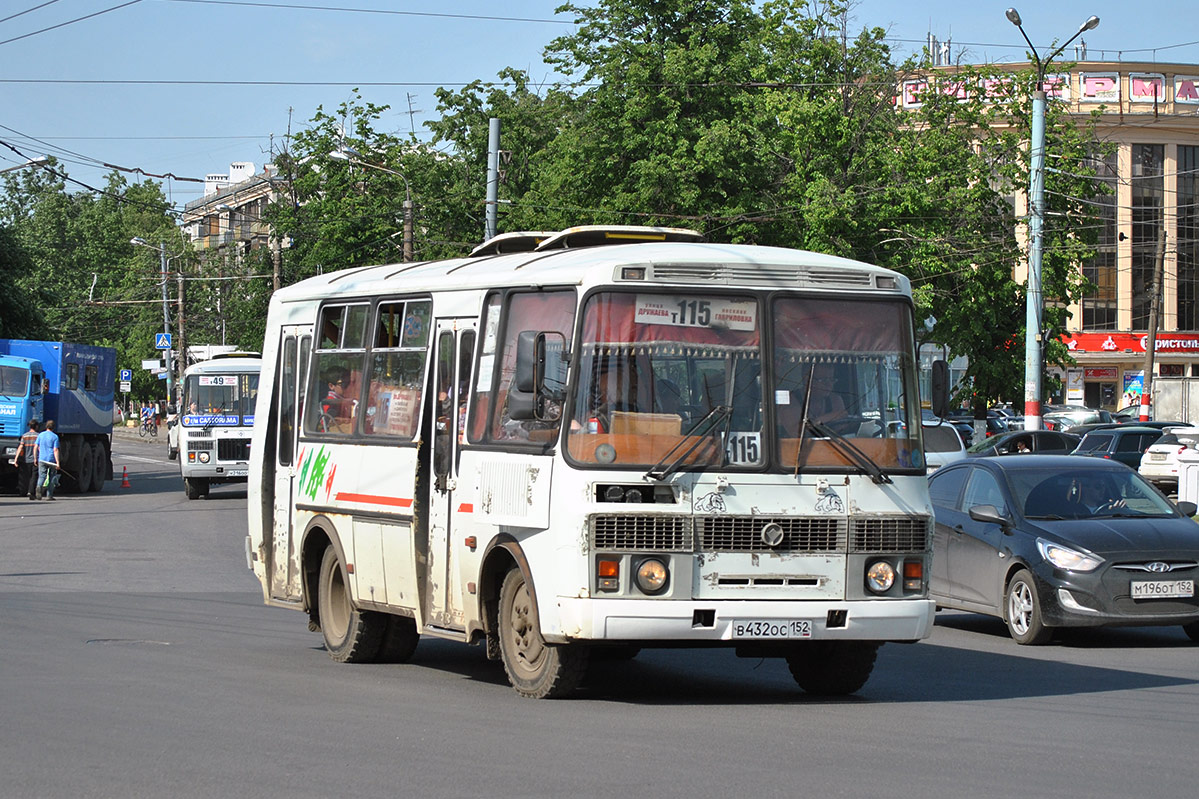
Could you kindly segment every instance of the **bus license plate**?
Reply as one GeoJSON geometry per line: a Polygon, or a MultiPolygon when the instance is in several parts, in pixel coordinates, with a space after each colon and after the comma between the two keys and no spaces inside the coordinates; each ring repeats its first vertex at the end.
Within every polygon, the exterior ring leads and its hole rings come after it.
{"type": "Polygon", "coordinates": [[[1131,583],[1131,595],[1133,599],[1174,598],[1188,598],[1194,596],[1194,580],[1177,580],[1175,581],[1140,581],[1131,583]]]}
{"type": "Polygon", "coordinates": [[[248,469],[229,469],[224,473],[228,476],[233,476],[237,477],[248,476],[248,469]]]}
{"type": "Polygon", "coordinates": [[[732,625],[733,638],[810,638],[812,634],[812,625],[810,620],[733,620],[732,625]]]}

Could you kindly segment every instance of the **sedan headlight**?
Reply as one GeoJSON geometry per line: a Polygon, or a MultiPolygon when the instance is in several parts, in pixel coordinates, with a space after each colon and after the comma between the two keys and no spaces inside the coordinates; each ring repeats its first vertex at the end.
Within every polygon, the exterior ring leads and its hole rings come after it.
{"type": "Polygon", "coordinates": [[[1101,565],[1102,559],[1090,553],[1083,552],[1043,539],[1038,538],[1036,543],[1038,550],[1044,559],[1056,568],[1080,572],[1088,572],[1093,571],[1101,565]]]}

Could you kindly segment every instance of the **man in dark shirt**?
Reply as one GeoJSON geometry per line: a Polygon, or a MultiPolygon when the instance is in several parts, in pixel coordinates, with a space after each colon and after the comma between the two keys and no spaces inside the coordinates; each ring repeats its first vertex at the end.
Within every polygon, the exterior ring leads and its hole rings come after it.
{"type": "Polygon", "coordinates": [[[39,433],[37,420],[30,420],[29,428],[22,436],[14,460],[18,468],[18,493],[27,494],[30,500],[35,500],[36,477],[37,465],[35,444],[39,433]]]}

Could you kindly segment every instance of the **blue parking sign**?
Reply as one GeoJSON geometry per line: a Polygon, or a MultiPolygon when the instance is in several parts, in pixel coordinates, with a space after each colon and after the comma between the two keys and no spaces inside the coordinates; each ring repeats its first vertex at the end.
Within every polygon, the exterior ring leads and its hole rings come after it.
{"type": "Polygon", "coordinates": [[[171,334],[165,332],[156,334],[155,343],[155,348],[159,350],[168,350],[172,348],[171,334]]]}
{"type": "Polygon", "coordinates": [[[121,369],[120,372],[120,381],[131,381],[132,377],[132,370],[128,369],[121,369]]]}

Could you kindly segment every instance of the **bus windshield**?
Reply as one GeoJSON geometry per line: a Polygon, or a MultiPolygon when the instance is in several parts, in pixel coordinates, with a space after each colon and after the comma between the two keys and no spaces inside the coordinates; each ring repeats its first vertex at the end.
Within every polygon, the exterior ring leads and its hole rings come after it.
{"type": "Polygon", "coordinates": [[[919,411],[909,305],[905,303],[779,294],[766,302],[747,294],[605,292],[591,296],[583,309],[582,337],[567,445],[571,458],[583,464],[683,468],[863,470],[862,462],[882,470],[924,468],[919,453],[919,411]],[[764,347],[773,348],[773,357],[763,355],[764,347]]]}
{"type": "Polygon", "coordinates": [[[196,426],[224,426],[253,425],[255,406],[258,391],[259,377],[257,373],[232,373],[228,374],[193,374],[186,377],[184,387],[184,411],[182,422],[185,427],[196,426]]]}

